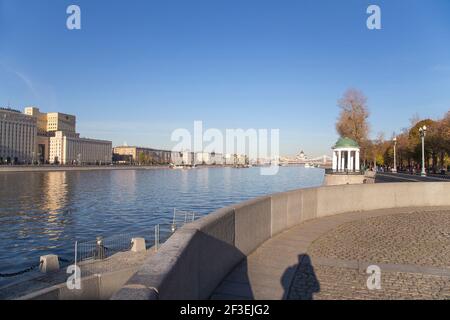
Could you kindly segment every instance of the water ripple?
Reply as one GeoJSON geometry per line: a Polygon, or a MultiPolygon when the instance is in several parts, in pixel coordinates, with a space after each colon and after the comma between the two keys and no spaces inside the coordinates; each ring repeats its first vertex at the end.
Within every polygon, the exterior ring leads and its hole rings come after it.
{"type": "Polygon", "coordinates": [[[171,223],[173,208],[194,211],[201,215],[205,215],[219,208],[262,195],[305,187],[322,185],[324,171],[319,169],[306,169],[298,167],[282,167],[276,176],[261,176],[258,168],[243,169],[223,168],[200,168],[193,170],[120,170],[102,171],[10,173],[0,174],[0,272],[7,272],[12,269],[17,270],[35,263],[42,254],[55,253],[64,256],[71,256],[73,249],[74,240],[91,240],[100,235],[107,236],[125,232],[149,230],[157,223],[171,223]]]}

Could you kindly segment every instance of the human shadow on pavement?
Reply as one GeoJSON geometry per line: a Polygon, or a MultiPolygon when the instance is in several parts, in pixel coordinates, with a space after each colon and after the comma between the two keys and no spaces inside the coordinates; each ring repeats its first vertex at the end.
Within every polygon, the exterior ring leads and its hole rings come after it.
{"type": "Polygon", "coordinates": [[[287,268],[283,274],[281,279],[281,283],[284,289],[284,299],[293,300],[314,300],[314,294],[320,292],[320,284],[316,276],[315,271],[310,258],[308,254],[302,254],[298,256],[298,263],[287,268]]]}

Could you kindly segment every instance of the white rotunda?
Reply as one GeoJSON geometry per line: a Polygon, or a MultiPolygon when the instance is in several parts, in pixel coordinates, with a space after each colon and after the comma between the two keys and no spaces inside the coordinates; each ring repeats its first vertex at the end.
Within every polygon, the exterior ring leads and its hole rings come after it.
{"type": "Polygon", "coordinates": [[[360,173],[360,148],[357,142],[349,138],[345,137],[339,139],[333,148],[332,168],[334,173],[353,173],[351,172],[360,173]]]}

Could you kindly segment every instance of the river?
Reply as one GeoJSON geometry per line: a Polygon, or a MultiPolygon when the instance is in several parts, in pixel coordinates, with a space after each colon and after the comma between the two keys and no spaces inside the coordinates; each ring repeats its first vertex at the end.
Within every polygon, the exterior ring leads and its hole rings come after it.
{"type": "Polygon", "coordinates": [[[143,230],[147,230],[151,233],[155,224],[170,224],[174,208],[193,211],[199,216],[205,215],[219,208],[262,195],[302,188],[322,185],[325,170],[299,167],[280,167],[278,174],[271,176],[261,176],[259,168],[238,169],[234,168],[199,168],[188,170],[157,169],[153,170],[121,170],[46,172],[0,173],[0,273],[15,272],[36,263],[41,255],[53,253],[63,256],[72,256],[74,241],[94,240],[98,235],[107,236],[143,230]]]}

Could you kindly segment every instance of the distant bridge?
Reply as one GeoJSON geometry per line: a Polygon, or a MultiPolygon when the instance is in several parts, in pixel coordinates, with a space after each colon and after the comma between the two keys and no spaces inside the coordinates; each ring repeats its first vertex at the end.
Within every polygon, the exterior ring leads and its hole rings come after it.
{"type": "Polygon", "coordinates": [[[284,158],[280,158],[280,164],[288,164],[292,165],[297,164],[302,164],[323,165],[331,165],[332,161],[332,157],[325,155],[314,158],[302,158],[298,157],[294,158],[287,158],[289,157],[284,158]]]}

